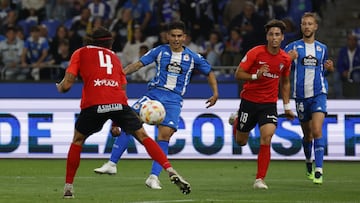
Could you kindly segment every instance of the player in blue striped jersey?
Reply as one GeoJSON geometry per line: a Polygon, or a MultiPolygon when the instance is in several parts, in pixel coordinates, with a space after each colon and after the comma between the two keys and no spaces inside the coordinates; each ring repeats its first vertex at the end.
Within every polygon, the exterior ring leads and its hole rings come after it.
{"type": "MultiPolygon", "coordinates": [[[[132,106],[135,111],[139,112],[142,103],[150,99],[160,101],[164,106],[166,111],[166,115],[164,120],[161,124],[157,126],[158,130],[157,141],[160,146],[167,155],[170,137],[177,131],[183,100],[183,96],[190,81],[193,71],[196,70],[206,75],[213,94],[206,102],[208,108],[214,105],[218,98],[218,90],[216,78],[209,64],[201,55],[194,52],[182,45],[186,37],[184,23],[180,21],[169,23],[168,33],[167,35],[169,43],[157,46],[141,57],[139,61],[129,65],[124,70],[125,74],[130,74],[147,65],[154,62],[156,63],[156,72],[155,76],[148,84],[148,91],[132,106]]],[[[104,174],[102,173],[114,174],[117,172],[116,165],[122,154],[127,148],[129,141],[129,136],[124,131],[121,135],[117,137],[113,146],[112,153],[109,161],[99,168],[94,169],[94,172],[104,174]]],[[[158,177],[162,169],[158,163],[153,162],[151,173],[145,183],[149,187],[153,189],[162,189],[158,177]]],[[[118,129],[113,127],[112,131],[113,133],[118,129]]]]}
{"type": "Polygon", "coordinates": [[[324,141],[322,138],[322,127],[327,111],[326,103],[328,91],[328,83],[326,77],[326,73],[334,71],[333,61],[328,59],[327,45],[315,40],[315,34],[318,28],[318,16],[314,13],[307,12],[302,16],[301,25],[301,30],[303,35],[302,39],[292,42],[285,47],[285,51],[289,53],[293,60],[294,71],[293,88],[293,97],[295,98],[297,115],[300,121],[302,130],[304,135],[303,140],[303,145],[306,162],[307,170],[306,174],[309,179],[312,179],[315,184],[322,184],[323,180],[323,169],[324,141]],[[314,145],[315,170],[313,170],[312,161],[312,148],[314,145]]]}

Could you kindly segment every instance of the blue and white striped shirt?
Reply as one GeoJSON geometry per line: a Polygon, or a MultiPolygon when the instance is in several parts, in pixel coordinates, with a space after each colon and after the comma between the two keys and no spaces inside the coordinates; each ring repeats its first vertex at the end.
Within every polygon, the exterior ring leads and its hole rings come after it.
{"type": "Polygon", "coordinates": [[[326,77],[325,78],[326,70],[324,64],[328,57],[327,46],[317,41],[311,44],[305,43],[302,39],[293,42],[289,44],[285,47],[285,51],[296,50],[298,53],[298,58],[293,61],[294,70],[294,79],[292,83],[294,89],[293,93],[293,97],[298,99],[314,97],[320,94],[327,94],[328,90],[328,83],[326,77]]]}
{"type": "Polygon", "coordinates": [[[169,45],[165,44],[166,45],[161,45],[152,49],[139,59],[145,66],[155,61],[156,65],[156,72],[155,76],[148,84],[149,88],[155,87],[160,88],[164,88],[174,92],[182,96],[185,94],[187,86],[190,81],[192,72],[196,69],[203,74],[208,75],[211,70],[211,66],[209,64],[201,55],[196,53],[185,47],[183,52],[172,52],[169,45]]]}

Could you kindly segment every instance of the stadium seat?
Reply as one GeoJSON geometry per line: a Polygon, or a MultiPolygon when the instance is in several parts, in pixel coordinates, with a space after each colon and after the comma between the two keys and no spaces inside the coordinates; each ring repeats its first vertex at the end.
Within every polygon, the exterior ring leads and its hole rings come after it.
{"type": "Polygon", "coordinates": [[[71,19],[73,18],[69,19],[64,22],[64,25],[69,31],[71,27],[73,22],[73,19],[71,19]]]}
{"type": "Polygon", "coordinates": [[[46,27],[48,31],[48,35],[50,38],[54,38],[55,34],[56,36],[56,31],[59,25],[61,24],[59,20],[53,19],[47,19],[43,21],[42,20],[41,24],[46,26],[46,27]]]}
{"type": "Polygon", "coordinates": [[[21,20],[18,22],[18,26],[19,26],[23,29],[25,38],[27,38],[30,34],[30,28],[33,26],[37,25],[37,22],[33,20],[27,20],[23,19],[25,20],[21,20]]]}

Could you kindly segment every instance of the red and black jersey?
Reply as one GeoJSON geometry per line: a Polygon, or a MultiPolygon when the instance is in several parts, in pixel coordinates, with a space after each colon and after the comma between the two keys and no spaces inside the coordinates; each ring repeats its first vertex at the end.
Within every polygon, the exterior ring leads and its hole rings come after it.
{"type": "Polygon", "coordinates": [[[81,109],[100,104],[110,104],[115,103],[127,105],[128,100],[125,87],[127,83],[125,74],[124,74],[121,62],[114,52],[105,48],[94,46],[86,46],[76,50],[71,57],[70,64],[66,71],[76,76],[80,75],[84,83],[83,90],[82,89],[81,109]]]}
{"type": "Polygon", "coordinates": [[[262,77],[256,80],[246,81],[243,86],[243,89],[240,94],[241,98],[257,103],[276,103],[278,99],[279,87],[279,81],[280,77],[286,76],[290,76],[291,58],[285,51],[281,49],[278,53],[274,55],[268,52],[266,45],[261,45],[255,47],[248,51],[242,60],[239,65],[244,71],[250,74],[256,74],[258,69],[263,65],[266,64],[268,65],[270,69],[268,73],[264,73],[262,77]]]}

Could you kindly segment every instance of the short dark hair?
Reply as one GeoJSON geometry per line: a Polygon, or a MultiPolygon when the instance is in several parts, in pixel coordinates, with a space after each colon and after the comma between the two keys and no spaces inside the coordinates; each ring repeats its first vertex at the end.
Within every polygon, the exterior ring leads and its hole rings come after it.
{"type": "Polygon", "coordinates": [[[280,28],[282,34],[284,34],[285,28],[286,30],[286,25],[283,21],[275,19],[271,20],[264,26],[266,34],[270,29],[270,28],[275,27],[280,28]]]}
{"type": "Polygon", "coordinates": [[[38,25],[35,25],[30,28],[30,32],[40,32],[40,29],[38,25]]]}
{"type": "Polygon", "coordinates": [[[172,21],[174,22],[170,22],[168,25],[168,29],[167,29],[168,31],[176,29],[180,29],[181,30],[185,33],[186,33],[185,23],[182,21],[172,21]]]}
{"type": "Polygon", "coordinates": [[[92,34],[87,36],[85,40],[87,45],[91,45],[103,47],[107,48],[111,48],[111,47],[113,43],[113,38],[111,32],[107,29],[103,27],[100,27],[95,30],[94,30],[92,34]]]}
{"type": "Polygon", "coordinates": [[[10,26],[6,27],[6,32],[11,31],[16,32],[17,31],[17,27],[13,26],[10,26]]]}

